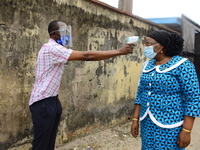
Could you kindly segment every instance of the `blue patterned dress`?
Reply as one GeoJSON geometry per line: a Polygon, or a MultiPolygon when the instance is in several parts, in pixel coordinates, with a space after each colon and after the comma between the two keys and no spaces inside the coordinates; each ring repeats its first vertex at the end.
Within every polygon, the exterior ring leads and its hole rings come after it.
{"type": "Polygon", "coordinates": [[[200,101],[199,84],[198,80],[194,66],[190,61],[185,58],[178,56],[174,56],[168,63],[161,65],[155,66],[155,59],[150,60],[144,67],[141,76],[135,103],[141,105],[140,112],[140,120],[142,143],[142,150],[183,150],[185,148],[179,149],[177,142],[179,133],[180,133],[185,115],[187,116],[200,117],[200,101]]]}

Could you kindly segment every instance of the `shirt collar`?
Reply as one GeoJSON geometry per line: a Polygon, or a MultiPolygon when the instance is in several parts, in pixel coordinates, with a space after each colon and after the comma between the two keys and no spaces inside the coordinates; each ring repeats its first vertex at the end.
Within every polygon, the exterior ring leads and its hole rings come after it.
{"type": "Polygon", "coordinates": [[[49,42],[51,42],[58,43],[53,39],[51,38],[50,37],[49,42]]]}

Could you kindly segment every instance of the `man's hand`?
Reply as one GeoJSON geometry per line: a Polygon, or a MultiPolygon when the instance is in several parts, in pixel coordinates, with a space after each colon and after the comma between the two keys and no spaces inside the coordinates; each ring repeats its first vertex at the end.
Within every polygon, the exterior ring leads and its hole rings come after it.
{"type": "Polygon", "coordinates": [[[137,121],[133,121],[132,124],[131,128],[131,132],[132,136],[136,138],[138,136],[139,132],[139,122],[137,121]]]}
{"type": "Polygon", "coordinates": [[[136,44],[127,44],[125,45],[120,49],[119,50],[121,54],[121,55],[132,54],[133,53],[133,49],[135,45],[136,44]]]}
{"type": "Polygon", "coordinates": [[[190,143],[191,139],[191,136],[190,132],[186,132],[182,130],[179,134],[178,140],[177,144],[179,144],[179,148],[183,148],[187,147],[190,143]]]}

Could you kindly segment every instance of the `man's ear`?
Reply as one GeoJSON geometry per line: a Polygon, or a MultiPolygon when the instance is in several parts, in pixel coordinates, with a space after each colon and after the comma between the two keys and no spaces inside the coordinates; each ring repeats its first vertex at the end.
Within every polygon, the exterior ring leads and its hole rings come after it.
{"type": "Polygon", "coordinates": [[[50,38],[55,39],[53,40],[57,40],[58,39],[58,35],[55,33],[51,33],[50,38]]]}

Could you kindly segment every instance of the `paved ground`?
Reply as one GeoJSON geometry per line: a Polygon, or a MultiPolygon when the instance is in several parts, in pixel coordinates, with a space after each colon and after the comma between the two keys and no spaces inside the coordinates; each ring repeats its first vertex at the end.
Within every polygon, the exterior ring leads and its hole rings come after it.
{"type": "MultiPolygon", "coordinates": [[[[141,145],[140,138],[133,138],[130,132],[131,123],[127,123],[127,124],[119,126],[102,131],[95,133],[92,134],[85,137],[80,138],[68,143],[67,144],[57,148],[54,150],[87,150],[87,146],[90,145],[90,147],[94,150],[139,150],[141,149],[141,145]]],[[[190,144],[187,149],[188,150],[200,150],[200,118],[196,118],[194,126],[192,132],[192,140],[190,144]]]]}

